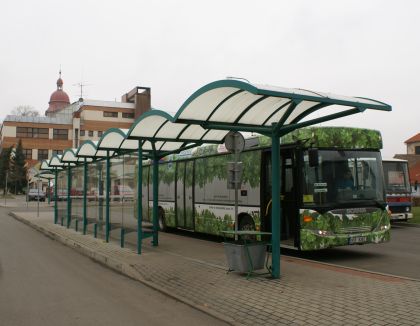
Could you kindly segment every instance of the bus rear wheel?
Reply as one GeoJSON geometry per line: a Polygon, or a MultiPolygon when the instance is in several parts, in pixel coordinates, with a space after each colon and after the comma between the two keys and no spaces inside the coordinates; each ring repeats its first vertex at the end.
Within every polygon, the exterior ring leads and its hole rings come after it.
{"type": "Polygon", "coordinates": [[[163,209],[161,208],[159,208],[158,214],[158,218],[159,230],[162,231],[166,231],[167,227],[166,228],[165,218],[165,214],[163,209]]]}

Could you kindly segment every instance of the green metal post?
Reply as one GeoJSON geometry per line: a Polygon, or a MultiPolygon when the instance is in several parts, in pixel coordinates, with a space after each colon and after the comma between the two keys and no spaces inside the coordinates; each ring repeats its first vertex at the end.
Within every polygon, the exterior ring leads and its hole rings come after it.
{"type": "Polygon", "coordinates": [[[280,193],[280,149],[279,138],[275,133],[272,136],[272,208],[271,221],[272,243],[272,276],[275,278],[280,278],[280,238],[281,216],[280,193]]]}
{"type": "Polygon", "coordinates": [[[124,241],[125,236],[125,232],[124,228],[121,228],[120,241],[121,248],[124,248],[125,240],[124,241]]]}
{"type": "Polygon", "coordinates": [[[71,223],[71,180],[71,173],[70,162],[68,165],[68,178],[67,183],[68,181],[67,190],[67,228],[69,228],[71,223]]]}
{"type": "Polygon", "coordinates": [[[52,179],[48,178],[48,189],[47,187],[48,191],[48,197],[47,195],[48,199],[48,205],[50,205],[51,201],[51,190],[50,186],[51,184],[51,180],[52,179]]]}
{"type": "Polygon", "coordinates": [[[84,164],[84,169],[83,188],[83,233],[85,236],[87,229],[87,182],[88,184],[87,163],[86,159],[85,157],[84,164]]]}
{"type": "Polygon", "coordinates": [[[58,171],[59,170],[55,169],[55,177],[54,194],[55,201],[54,204],[54,224],[57,224],[58,220],[58,171]]]}
{"type": "MultiPolygon", "coordinates": [[[[103,164],[101,163],[97,163],[99,164],[98,171],[99,169],[98,186],[99,195],[98,198],[98,220],[101,222],[103,222],[103,211],[104,191],[103,172],[103,164]]],[[[100,229],[102,228],[102,224],[100,224],[100,229]]]]}
{"type": "Polygon", "coordinates": [[[110,228],[110,188],[111,184],[110,179],[110,162],[109,151],[107,151],[106,166],[106,215],[105,217],[106,221],[105,228],[106,226],[105,233],[105,238],[106,242],[109,242],[110,228]]]}
{"type": "Polygon", "coordinates": [[[138,156],[138,171],[137,192],[137,229],[138,227],[137,234],[137,253],[141,255],[142,245],[142,218],[143,220],[142,211],[142,145],[140,140],[139,139],[138,156]]]}
{"type": "Polygon", "coordinates": [[[153,159],[153,215],[152,219],[153,225],[153,236],[152,245],[154,246],[158,246],[158,158],[156,154],[154,154],[153,159]]]}

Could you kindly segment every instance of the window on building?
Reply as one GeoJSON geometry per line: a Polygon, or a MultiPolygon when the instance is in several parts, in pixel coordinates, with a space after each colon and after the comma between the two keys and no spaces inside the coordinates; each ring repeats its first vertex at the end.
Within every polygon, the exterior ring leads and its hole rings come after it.
{"type": "Polygon", "coordinates": [[[44,160],[48,159],[48,149],[38,149],[38,161],[44,160]]]}
{"type": "Polygon", "coordinates": [[[89,137],[93,137],[94,131],[90,130],[89,132],[88,130],[88,135],[89,137]]]}
{"type": "Polygon", "coordinates": [[[67,140],[68,138],[68,129],[54,129],[53,132],[53,139],[63,139],[67,140]]]}
{"type": "Polygon", "coordinates": [[[54,155],[62,155],[63,154],[63,150],[53,150],[52,153],[54,155]]]}
{"type": "Polygon", "coordinates": [[[98,131],[98,137],[102,137],[103,133],[103,131],[98,131]]]}
{"type": "Polygon", "coordinates": [[[103,117],[110,117],[117,118],[118,116],[118,112],[116,112],[104,111],[103,113],[103,117]]]}
{"type": "Polygon", "coordinates": [[[134,118],[134,113],[123,112],[122,114],[122,118],[130,118],[130,119],[134,118]]]}
{"type": "Polygon", "coordinates": [[[48,139],[49,133],[48,128],[41,128],[21,127],[17,127],[16,132],[16,137],[19,138],[41,138],[48,139]]]}
{"type": "Polygon", "coordinates": [[[80,135],[81,137],[85,136],[85,130],[80,130],[80,135]]]}
{"type": "Polygon", "coordinates": [[[416,155],[420,155],[420,146],[415,146],[415,153],[416,155]]]}
{"type": "Polygon", "coordinates": [[[26,160],[31,160],[32,158],[32,149],[23,149],[23,153],[25,157],[26,160]]]}

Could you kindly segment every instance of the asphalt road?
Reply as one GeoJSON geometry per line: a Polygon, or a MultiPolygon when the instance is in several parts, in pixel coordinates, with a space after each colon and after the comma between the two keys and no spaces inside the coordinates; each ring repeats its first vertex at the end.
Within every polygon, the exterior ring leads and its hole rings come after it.
{"type": "Polygon", "coordinates": [[[225,324],[201,312],[168,297],[139,283],[105,268],[65,246],[46,237],[40,233],[8,216],[8,209],[0,208],[0,325],[103,325],[225,325],[225,324]]]}
{"type": "Polygon", "coordinates": [[[313,252],[295,252],[283,249],[281,253],[285,254],[318,261],[350,267],[383,273],[407,277],[420,280],[420,228],[405,226],[401,223],[392,225],[391,234],[391,241],[387,243],[362,245],[341,247],[313,252]]]}

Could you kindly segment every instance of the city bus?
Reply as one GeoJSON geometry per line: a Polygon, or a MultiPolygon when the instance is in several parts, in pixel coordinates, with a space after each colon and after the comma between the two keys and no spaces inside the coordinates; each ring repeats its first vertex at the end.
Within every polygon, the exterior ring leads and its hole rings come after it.
{"type": "Polygon", "coordinates": [[[383,166],[385,183],[387,204],[391,214],[391,221],[396,221],[401,220],[408,221],[413,215],[411,211],[412,205],[411,187],[409,178],[408,161],[397,159],[387,159],[383,161],[383,166]]]}
{"type": "MultiPolygon", "coordinates": [[[[385,242],[390,240],[390,219],[387,211],[381,155],[382,141],[379,131],[366,129],[333,127],[312,127],[297,130],[280,138],[281,176],[281,246],[301,250],[315,250],[339,246],[385,242]]],[[[159,162],[159,224],[161,229],[174,228],[221,236],[223,230],[235,230],[235,216],[234,212],[235,190],[227,188],[227,163],[234,160],[234,155],[227,152],[224,145],[201,145],[178,154],[168,156],[159,162]]],[[[271,231],[271,138],[258,135],[246,138],[245,149],[239,156],[243,167],[242,182],[238,192],[238,230],[250,230],[271,231]]],[[[150,220],[153,200],[152,167],[146,164],[143,168],[142,201],[144,218],[150,220]]]]}

